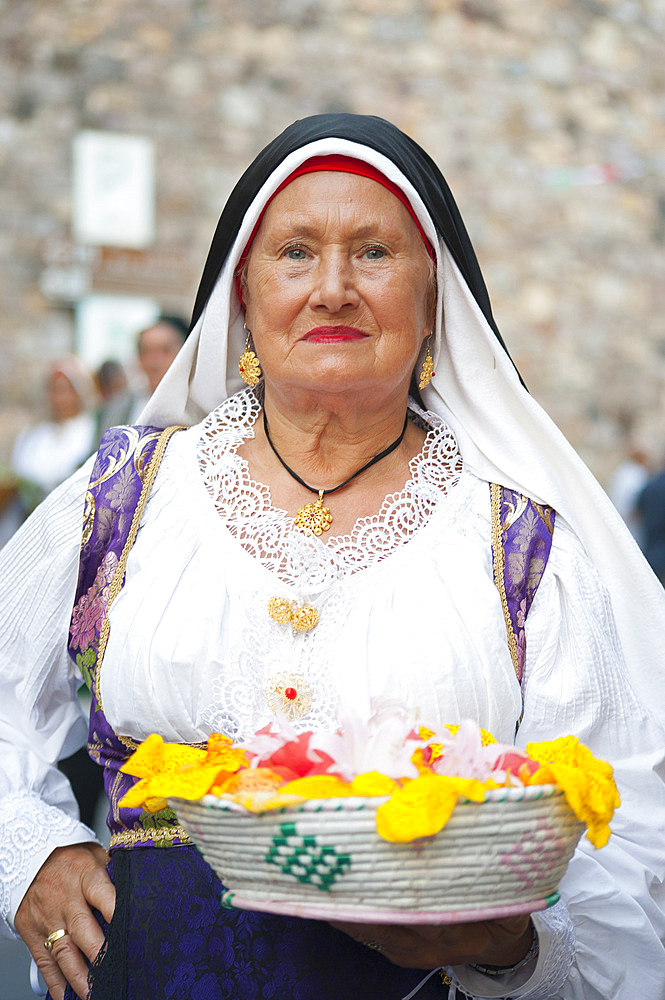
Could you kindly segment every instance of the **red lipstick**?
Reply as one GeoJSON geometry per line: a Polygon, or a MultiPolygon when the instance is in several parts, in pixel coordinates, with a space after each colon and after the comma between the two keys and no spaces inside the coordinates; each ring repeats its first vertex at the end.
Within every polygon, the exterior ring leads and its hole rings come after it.
{"type": "Polygon", "coordinates": [[[332,325],[330,326],[321,326],[314,328],[307,333],[302,339],[307,342],[329,344],[365,339],[368,335],[361,330],[353,327],[341,325],[332,325]]]}

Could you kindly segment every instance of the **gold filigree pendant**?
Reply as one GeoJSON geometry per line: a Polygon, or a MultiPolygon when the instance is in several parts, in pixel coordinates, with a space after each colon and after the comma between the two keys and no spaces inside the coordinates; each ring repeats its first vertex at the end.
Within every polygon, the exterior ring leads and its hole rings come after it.
{"type": "Polygon", "coordinates": [[[295,674],[291,675],[284,672],[277,675],[269,680],[265,698],[273,712],[282,711],[291,722],[308,713],[312,704],[312,690],[304,681],[303,676],[295,674]]]}
{"type": "Polygon", "coordinates": [[[319,497],[315,502],[307,504],[300,508],[297,512],[294,519],[296,526],[304,530],[308,530],[318,536],[324,531],[328,530],[333,520],[331,512],[323,503],[324,490],[319,490],[319,497]]]}
{"type": "Polygon", "coordinates": [[[319,612],[312,606],[307,605],[297,606],[295,602],[285,598],[273,597],[268,601],[268,612],[271,619],[279,624],[291,624],[294,629],[302,632],[311,630],[318,625],[320,618],[319,612]]]}
{"type": "Polygon", "coordinates": [[[320,618],[319,612],[312,606],[303,605],[298,607],[293,607],[292,618],[292,625],[294,629],[301,632],[310,631],[318,625],[320,618]]]}
{"type": "Polygon", "coordinates": [[[423,389],[427,387],[430,383],[435,374],[433,362],[428,346],[426,356],[423,362],[418,388],[423,389]]]}
{"type": "Polygon", "coordinates": [[[246,349],[239,359],[239,374],[246,384],[252,387],[256,386],[260,379],[262,373],[257,356],[253,351],[246,349]]]}
{"type": "Polygon", "coordinates": [[[293,607],[294,603],[285,598],[273,597],[268,601],[268,612],[271,619],[280,624],[291,624],[293,607]]]}

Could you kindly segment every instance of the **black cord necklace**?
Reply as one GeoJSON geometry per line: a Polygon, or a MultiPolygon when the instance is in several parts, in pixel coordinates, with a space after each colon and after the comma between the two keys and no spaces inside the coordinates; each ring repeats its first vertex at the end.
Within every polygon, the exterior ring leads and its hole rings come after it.
{"type": "Polygon", "coordinates": [[[337,486],[329,489],[318,489],[309,485],[288,466],[276,449],[269,434],[266,412],[264,407],[263,416],[263,424],[266,438],[273,452],[281,464],[293,479],[309,491],[319,495],[317,500],[300,508],[295,515],[295,524],[302,529],[307,529],[318,535],[329,529],[333,519],[329,508],[323,504],[323,497],[340,489],[375,464],[393,452],[401,443],[404,437],[408,422],[407,412],[402,430],[398,438],[354,473],[337,486]]]}

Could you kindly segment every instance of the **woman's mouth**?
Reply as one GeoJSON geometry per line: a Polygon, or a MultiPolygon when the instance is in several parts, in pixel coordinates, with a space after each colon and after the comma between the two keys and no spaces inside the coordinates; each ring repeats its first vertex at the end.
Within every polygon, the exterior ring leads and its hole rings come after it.
{"type": "Polygon", "coordinates": [[[365,339],[368,335],[361,330],[353,327],[338,325],[332,326],[322,326],[314,328],[305,335],[301,340],[313,343],[335,343],[365,339]]]}

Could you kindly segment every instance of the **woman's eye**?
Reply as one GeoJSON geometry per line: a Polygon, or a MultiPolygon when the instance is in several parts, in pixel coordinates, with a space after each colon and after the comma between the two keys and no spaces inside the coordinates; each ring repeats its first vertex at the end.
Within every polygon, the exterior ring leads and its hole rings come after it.
{"type": "Polygon", "coordinates": [[[305,260],[307,256],[305,250],[301,247],[289,247],[285,252],[285,257],[290,260],[297,261],[305,260]]]}
{"type": "Polygon", "coordinates": [[[366,248],[363,252],[362,256],[370,260],[379,260],[385,256],[385,251],[383,247],[377,246],[372,246],[366,248]]]}

